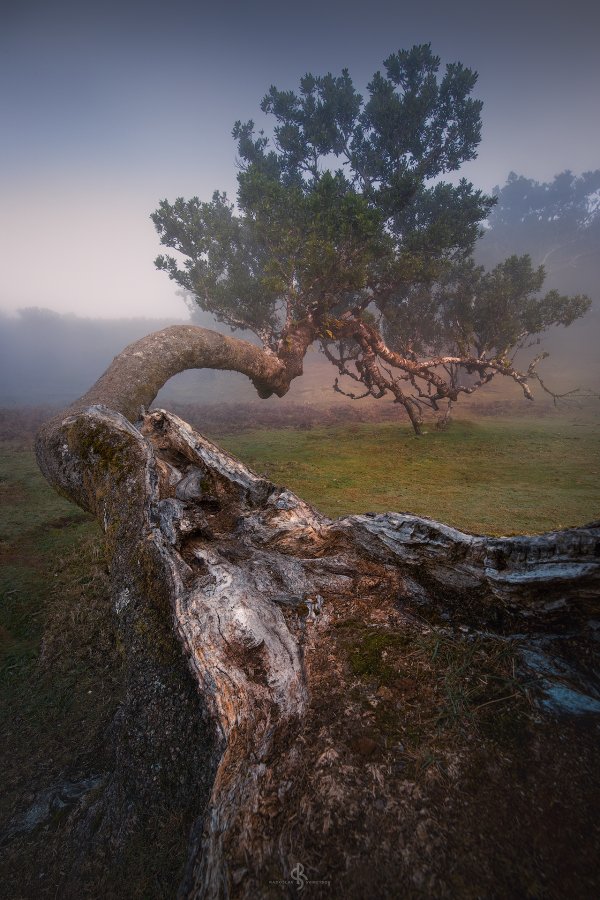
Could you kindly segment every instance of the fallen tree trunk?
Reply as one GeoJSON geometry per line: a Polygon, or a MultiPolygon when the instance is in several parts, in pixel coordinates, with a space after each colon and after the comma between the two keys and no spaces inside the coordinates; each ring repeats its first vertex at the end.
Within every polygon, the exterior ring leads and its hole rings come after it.
{"type": "MultiPolygon", "coordinates": [[[[266,391],[284,383],[281,364],[242,342],[194,332],[195,349],[179,356],[172,337],[151,336],[125,350],[90,393],[41,429],[36,452],[43,472],[56,488],[97,517],[104,527],[120,634],[130,661],[129,698],[112,736],[117,761],[98,797],[74,823],[84,853],[92,853],[104,828],[114,846],[126,831],[127,799],[138,757],[152,755],[162,725],[155,716],[142,741],[130,740],[131,720],[154,703],[161,677],[160,647],[174,632],[200,697],[196,714],[206,723],[203,747],[189,747],[211,796],[198,787],[198,822],[191,837],[180,897],[276,897],[304,890],[333,897],[472,896],[464,886],[473,880],[475,894],[492,894],[499,884],[522,893],[538,878],[568,890],[574,879],[593,895],[595,868],[593,846],[577,838],[593,813],[593,735],[589,721],[600,712],[600,695],[590,661],[590,625],[598,610],[600,526],[596,525],[533,537],[487,538],[464,534],[430,520],[396,514],[352,516],[332,522],[289,491],[258,476],[165,410],[145,411],[165,378],[192,364],[242,370],[266,391]],[[531,841],[535,822],[542,814],[576,823],[536,842],[536,863],[523,856],[523,842],[531,841]],[[536,793],[536,813],[510,773],[518,764],[536,793]],[[565,755],[564,736],[576,729],[577,751],[565,755]],[[560,777],[569,781],[558,800],[551,787],[560,777]]],[[[93,884],[80,890],[93,897],[93,884]]]]}

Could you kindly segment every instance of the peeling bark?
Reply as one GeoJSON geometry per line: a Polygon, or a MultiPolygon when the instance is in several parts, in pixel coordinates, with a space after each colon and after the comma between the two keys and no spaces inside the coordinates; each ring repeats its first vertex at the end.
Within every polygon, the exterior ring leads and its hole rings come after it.
{"type": "MultiPolygon", "coordinates": [[[[255,474],[167,411],[144,411],[166,379],[183,368],[203,365],[244,371],[262,391],[284,392],[290,370],[279,360],[246,343],[182,325],[151,336],[125,350],[88,394],[41,430],[36,451],[48,481],[103,523],[109,553],[116,614],[137,667],[135,694],[138,706],[152,689],[154,668],[143,663],[159,609],[163,625],[173,629],[189,667],[213,733],[204,761],[214,777],[206,810],[199,797],[198,824],[190,840],[188,867],[179,897],[198,898],[296,896],[299,887],[337,897],[454,896],[469,867],[467,847],[463,864],[449,858],[452,824],[460,821],[459,794],[474,761],[472,737],[456,734],[439,750],[446,781],[410,771],[418,750],[407,751],[403,729],[420,697],[390,672],[382,646],[398,666],[416,652],[431,676],[421,687],[425,701],[439,691],[433,666],[438,650],[422,650],[423,635],[439,634],[438,641],[466,641],[492,629],[498,641],[510,641],[516,632],[530,635],[540,654],[561,630],[574,648],[588,647],[587,628],[598,611],[600,525],[532,537],[488,538],[466,534],[430,520],[398,514],[352,516],[332,522],[289,491],[255,474]]],[[[600,707],[600,694],[593,677],[570,666],[571,687],[600,707]]],[[[477,891],[484,894],[497,876],[483,867],[477,891]]],[[[94,813],[107,815],[107,799],[99,800],[94,813]]],[[[422,739],[437,747],[433,729],[422,739]]],[[[558,850],[549,844],[548,866],[558,850]]],[[[545,719],[534,734],[544,737],[545,719]]],[[[587,868],[579,880],[591,883],[587,868]]]]}

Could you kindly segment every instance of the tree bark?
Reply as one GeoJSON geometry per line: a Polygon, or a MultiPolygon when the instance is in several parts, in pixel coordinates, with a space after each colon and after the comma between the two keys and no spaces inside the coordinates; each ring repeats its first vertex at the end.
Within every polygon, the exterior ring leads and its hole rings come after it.
{"type": "MultiPolygon", "coordinates": [[[[600,528],[598,524],[534,537],[488,538],[465,534],[431,520],[397,514],[350,516],[333,522],[290,492],[260,477],[165,410],[146,411],[163,382],[182,369],[202,366],[243,371],[262,394],[286,392],[292,367],[249,344],[192,327],[180,326],[152,335],[124,350],[89,393],[41,429],[36,449],[41,470],[55,488],[98,518],[104,528],[120,632],[132,661],[129,716],[136,716],[156,690],[155,645],[170,628],[186,660],[210,731],[198,763],[209,786],[208,800],[198,788],[198,822],[190,838],[186,873],[178,892],[181,898],[252,898],[306,895],[344,897],[457,896],[471,878],[477,895],[491,894],[513,854],[513,887],[523,891],[531,872],[520,860],[521,842],[531,826],[526,813],[508,829],[504,812],[485,818],[509,783],[511,766],[518,759],[538,786],[538,813],[562,800],[544,793],[544,764],[572,727],[577,729],[578,750],[552,769],[552,778],[569,777],[564,802],[584,822],[594,793],[588,777],[592,742],[583,725],[600,712],[600,694],[589,664],[589,625],[598,611],[600,528]],[[468,672],[493,682],[492,663],[509,648],[510,661],[501,692],[448,702],[449,686],[468,672]],[[516,743],[494,734],[495,710],[508,717],[519,736],[516,743]],[[485,788],[473,776],[478,766],[486,771],[485,788]],[[497,779],[493,803],[485,794],[497,779]],[[493,846],[503,847],[495,866],[493,846]]],[[[119,834],[127,804],[115,802],[119,763],[92,812],[119,834]]],[[[593,864],[585,854],[556,877],[566,892],[574,877],[592,892],[593,864]]],[[[570,838],[555,833],[537,853],[551,875],[570,838]]],[[[121,747],[117,760],[137,752],[118,727],[111,738],[121,747]]],[[[95,837],[85,820],[77,823],[84,851],[92,853],[95,837]]],[[[151,755],[160,725],[155,721],[142,749],[151,755]]],[[[93,885],[83,885],[82,894],[94,896],[93,885]]]]}

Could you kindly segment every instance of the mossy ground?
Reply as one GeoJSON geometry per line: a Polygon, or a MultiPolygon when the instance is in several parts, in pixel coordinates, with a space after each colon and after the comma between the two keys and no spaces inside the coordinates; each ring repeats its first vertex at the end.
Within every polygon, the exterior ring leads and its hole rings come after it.
{"type": "Polygon", "coordinates": [[[337,622],[336,635],[346,653],[355,700],[374,705],[374,723],[377,741],[387,746],[400,742],[407,769],[416,778],[422,769],[432,765],[443,767],[444,757],[463,743],[466,735],[478,741],[510,746],[521,738],[532,710],[526,687],[516,675],[516,646],[503,639],[486,638],[473,634],[445,634],[437,629],[415,627],[398,630],[368,628],[357,619],[337,622]]]}
{"type": "Polygon", "coordinates": [[[340,883],[333,895],[362,900],[366,897],[508,897],[549,898],[597,896],[598,878],[596,815],[599,792],[597,757],[597,728],[594,720],[542,715],[533,701],[536,684],[524,681],[518,660],[518,642],[480,634],[464,627],[434,628],[408,614],[393,598],[353,595],[327,597],[325,606],[327,641],[315,641],[304,657],[312,675],[311,706],[302,743],[317,748],[314,770],[302,774],[314,783],[303,808],[312,828],[298,854],[321,879],[336,873],[340,883]],[[352,839],[363,851],[345,868],[352,839]],[[327,859],[321,857],[318,837],[328,832],[327,859]]]}
{"type": "MultiPolygon", "coordinates": [[[[121,668],[108,613],[110,605],[99,527],[76,507],[56,495],[39,474],[31,453],[11,444],[2,448],[0,475],[2,494],[0,527],[0,729],[3,738],[0,755],[3,789],[0,798],[0,823],[5,826],[10,817],[23,811],[40,791],[67,772],[75,776],[101,771],[104,763],[102,735],[118,703],[122,687],[121,668]]],[[[31,896],[32,879],[36,879],[40,896],[44,896],[48,861],[31,840],[17,838],[3,850],[2,881],[9,896],[31,896]]]]}
{"type": "MultiPolygon", "coordinates": [[[[41,477],[31,453],[16,446],[4,447],[0,458],[0,487],[2,491],[0,522],[0,724],[3,735],[4,763],[18,762],[24,746],[33,752],[37,738],[46,749],[40,751],[40,763],[52,742],[68,747],[74,731],[85,721],[87,733],[92,734],[102,717],[104,700],[115,692],[114,651],[105,656],[112,646],[106,636],[103,608],[107,586],[102,561],[101,531],[88,515],[55,494],[41,477]]],[[[3,791],[0,810],[5,815],[11,791],[3,791]]]]}

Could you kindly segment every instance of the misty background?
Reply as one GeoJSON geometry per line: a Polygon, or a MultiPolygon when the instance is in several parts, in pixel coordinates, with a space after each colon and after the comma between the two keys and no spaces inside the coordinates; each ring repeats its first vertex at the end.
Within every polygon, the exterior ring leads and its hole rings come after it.
{"type": "MultiPolygon", "coordinates": [[[[0,210],[0,405],[64,403],[84,392],[126,344],[148,332],[188,317],[187,307],[165,275],[152,267],[160,246],[149,216],[162,198],[209,197],[216,188],[236,196],[235,146],[230,133],[235,119],[262,121],[259,102],[271,84],[292,89],[307,70],[320,74],[347,66],[360,90],[390,52],[428,41],[444,63],[459,60],[480,73],[475,95],[483,101],[483,136],[478,158],[457,172],[488,192],[505,187],[510,171],[549,186],[560,172],[591,173],[600,165],[599,58],[597,51],[600,10],[578,0],[555,10],[536,0],[491,6],[463,0],[454,3],[346,2],[287,4],[268,0],[223,6],[175,0],[167,8],[153,0],[122,5],[110,0],[97,7],[61,0],[51,4],[35,0],[4,9],[0,45],[0,183],[3,201],[0,210]]],[[[591,295],[595,304],[589,316],[544,341],[553,354],[541,370],[558,390],[600,385],[597,345],[600,337],[598,212],[591,195],[589,222],[559,216],[553,233],[551,215],[517,209],[512,220],[494,222],[478,248],[476,257],[488,267],[512,253],[530,252],[536,264],[544,261],[548,274],[545,288],[591,295]]],[[[185,373],[166,386],[161,397],[208,402],[255,399],[250,385],[236,373],[185,373]]],[[[295,382],[285,402],[345,402],[330,391],[334,370],[313,352],[307,358],[307,376],[295,382]]],[[[198,323],[215,327],[206,315],[198,323]]]]}

